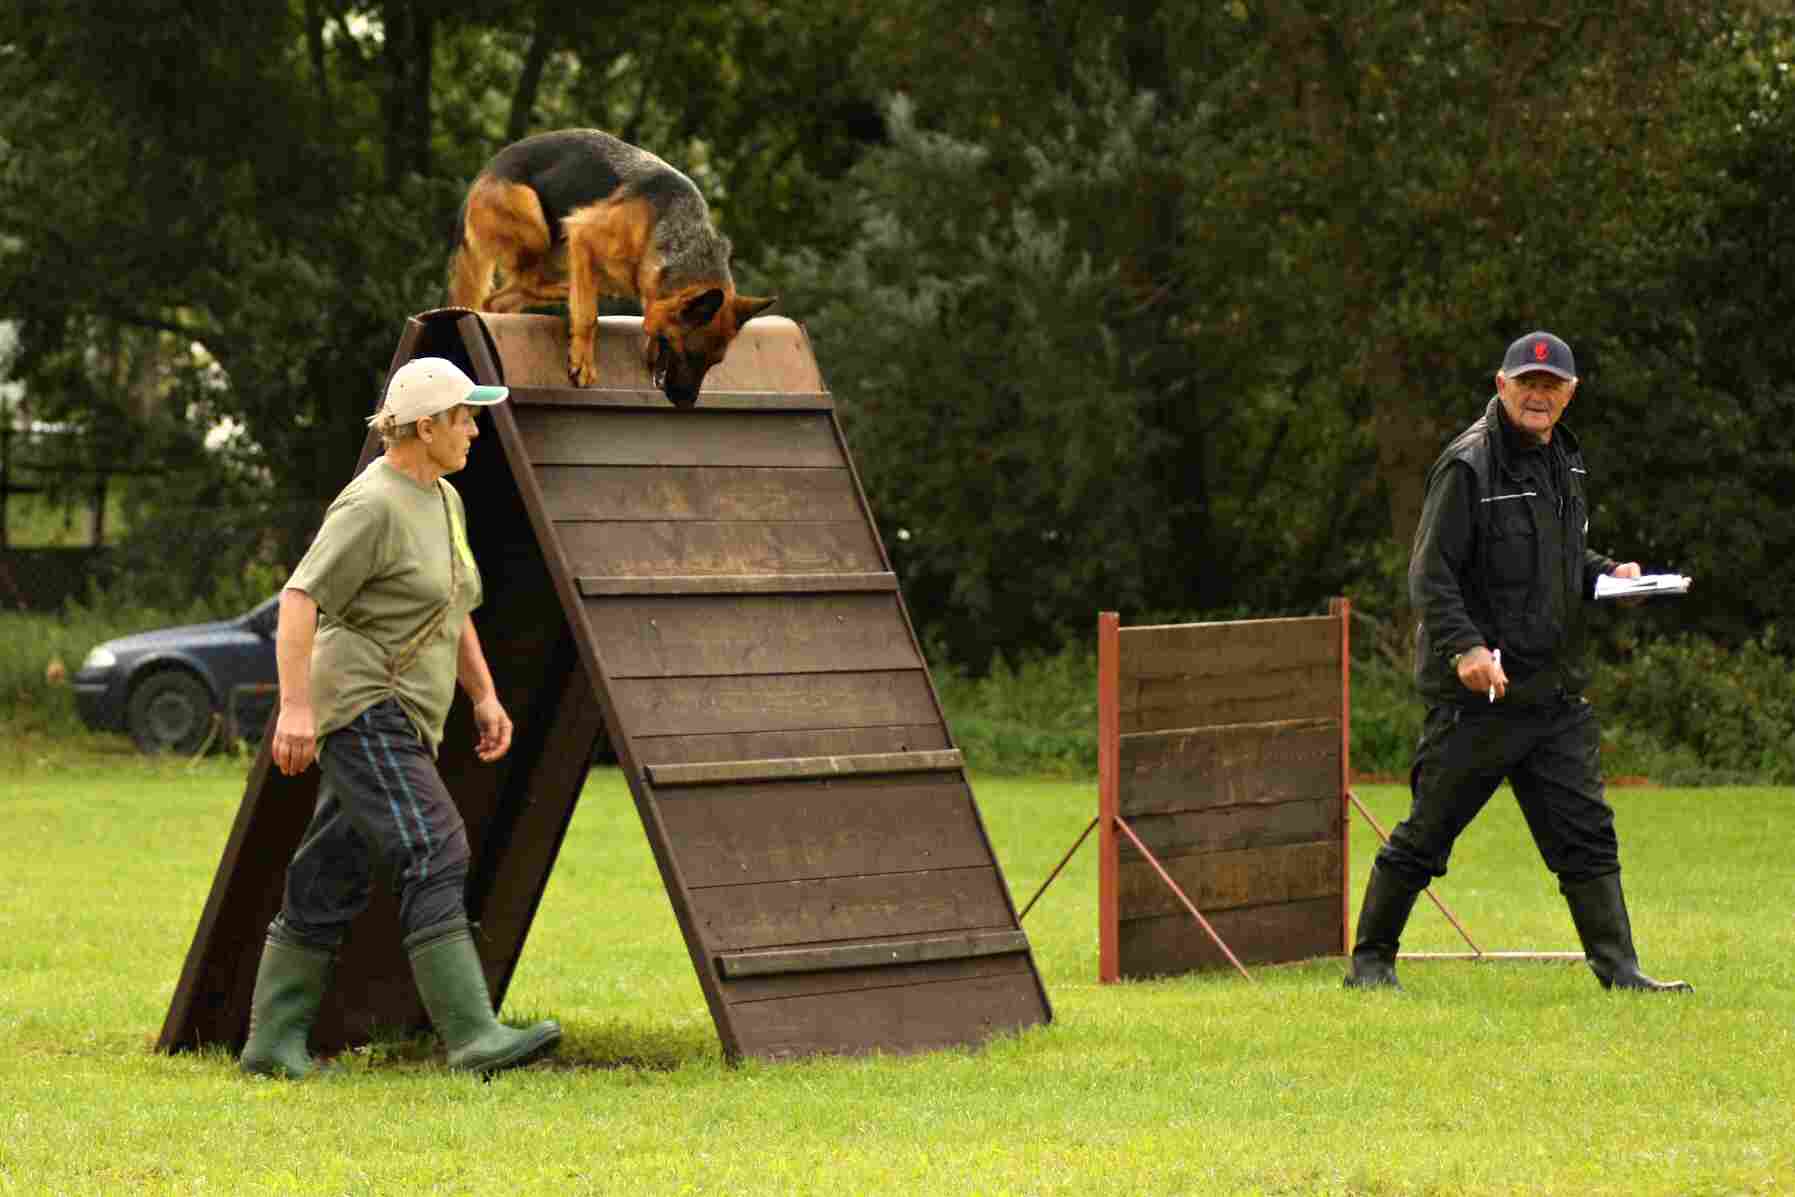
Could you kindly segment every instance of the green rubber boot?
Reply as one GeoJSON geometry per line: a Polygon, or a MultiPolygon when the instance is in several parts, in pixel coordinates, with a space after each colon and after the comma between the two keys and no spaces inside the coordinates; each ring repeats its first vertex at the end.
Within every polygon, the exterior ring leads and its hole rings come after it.
{"type": "Polygon", "coordinates": [[[302,1079],[314,1070],[307,1049],[307,1040],[327,986],[336,953],[285,939],[270,927],[258,968],[252,1001],[249,1034],[239,1060],[241,1069],[250,1074],[302,1079]]]}
{"type": "Polygon", "coordinates": [[[508,1027],[496,1020],[480,960],[467,922],[457,919],[416,933],[405,940],[415,981],[435,1029],[446,1044],[450,1069],[488,1074],[527,1063],[556,1047],[563,1031],[553,1019],[520,1030],[508,1027]]]}

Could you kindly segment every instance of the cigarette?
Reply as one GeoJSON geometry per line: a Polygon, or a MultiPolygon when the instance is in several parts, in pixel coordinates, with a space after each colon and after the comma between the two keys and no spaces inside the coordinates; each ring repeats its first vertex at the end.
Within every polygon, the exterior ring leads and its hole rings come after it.
{"type": "MultiPolygon", "coordinates": [[[[1492,681],[1488,689],[1488,702],[1493,703],[1495,696],[1494,682],[1492,681]]],[[[1500,649],[1495,649],[1493,653],[1494,664],[1498,667],[1500,666],[1501,656],[1500,649]]]]}

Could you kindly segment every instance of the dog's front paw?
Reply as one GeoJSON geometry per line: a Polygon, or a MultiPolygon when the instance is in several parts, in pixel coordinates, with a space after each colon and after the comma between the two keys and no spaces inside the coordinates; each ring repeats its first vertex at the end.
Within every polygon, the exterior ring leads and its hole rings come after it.
{"type": "Polygon", "coordinates": [[[569,377],[571,385],[578,387],[586,387],[596,385],[599,380],[599,375],[590,350],[582,354],[576,350],[569,357],[569,377]]]}

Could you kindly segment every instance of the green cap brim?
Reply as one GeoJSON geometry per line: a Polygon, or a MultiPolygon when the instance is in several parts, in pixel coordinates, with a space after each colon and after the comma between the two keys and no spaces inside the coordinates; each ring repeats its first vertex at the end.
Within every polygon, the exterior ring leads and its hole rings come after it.
{"type": "Polygon", "coordinates": [[[509,388],[505,386],[481,385],[476,385],[468,394],[462,402],[473,405],[488,405],[497,403],[507,398],[509,394],[509,388]]]}

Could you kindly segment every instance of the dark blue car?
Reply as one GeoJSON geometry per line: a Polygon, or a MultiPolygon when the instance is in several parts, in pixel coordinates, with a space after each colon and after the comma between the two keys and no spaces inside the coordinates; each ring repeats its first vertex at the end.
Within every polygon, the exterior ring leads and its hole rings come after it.
{"type": "Polygon", "coordinates": [[[275,635],[279,599],[277,594],[235,619],[151,631],[107,641],[92,650],[72,680],[79,712],[85,723],[96,730],[127,732],[142,751],[195,753],[208,744],[221,745],[237,738],[260,738],[276,693],[275,635]]]}

